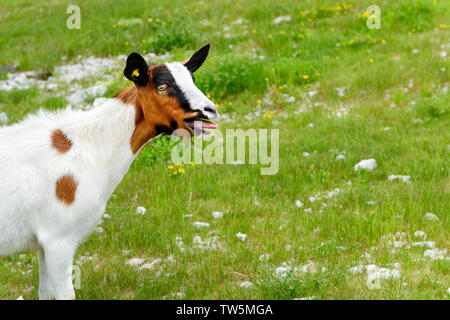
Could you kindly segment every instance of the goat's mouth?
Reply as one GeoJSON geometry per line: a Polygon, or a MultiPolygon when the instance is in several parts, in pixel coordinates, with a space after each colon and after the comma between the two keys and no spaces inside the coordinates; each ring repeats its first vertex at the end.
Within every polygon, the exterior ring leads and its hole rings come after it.
{"type": "Polygon", "coordinates": [[[185,128],[189,130],[193,135],[207,134],[209,130],[213,130],[218,128],[218,124],[211,121],[211,120],[204,118],[198,117],[194,117],[196,118],[186,119],[184,121],[185,128]]]}

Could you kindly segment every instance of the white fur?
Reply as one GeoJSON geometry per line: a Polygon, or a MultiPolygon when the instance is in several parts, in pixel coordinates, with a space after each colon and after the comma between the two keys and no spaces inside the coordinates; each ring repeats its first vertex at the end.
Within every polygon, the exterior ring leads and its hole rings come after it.
{"type": "Polygon", "coordinates": [[[174,78],[176,83],[181,90],[184,94],[189,102],[191,106],[192,110],[198,110],[205,114],[210,119],[220,119],[218,114],[214,103],[204,95],[204,94],[195,84],[187,68],[182,64],[178,62],[172,62],[165,64],[174,78]],[[205,108],[209,108],[213,110],[213,112],[204,110],[205,108]]]}
{"type": "Polygon", "coordinates": [[[74,111],[68,108],[55,114],[41,111],[18,124],[0,129],[0,257],[30,250],[39,250],[40,276],[39,295],[41,299],[75,299],[71,272],[73,256],[78,245],[100,220],[109,198],[128,170],[135,157],[131,150],[130,142],[135,126],[135,108],[131,105],[125,105],[117,99],[111,99],[99,107],[89,111],[74,111]],[[78,183],[74,202],[70,205],[65,205],[56,198],[55,189],[57,180],[67,174],[72,175],[78,183]],[[61,130],[72,142],[72,148],[66,154],[61,154],[51,146],[51,132],[56,129],[61,130]]]}

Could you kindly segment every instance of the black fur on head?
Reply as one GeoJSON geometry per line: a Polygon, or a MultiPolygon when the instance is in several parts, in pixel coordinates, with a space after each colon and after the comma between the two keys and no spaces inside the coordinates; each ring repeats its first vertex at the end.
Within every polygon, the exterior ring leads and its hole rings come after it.
{"type": "Polygon", "coordinates": [[[195,53],[193,55],[188,61],[184,64],[191,73],[195,72],[198,68],[200,68],[206,59],[209,53],[210,48],[210,44],[207,44],[195,53]]]}
{"type": "Polygon", "coordinates": [[[128,79],[132,81],[138,86],[144,86],[148,83],[149,79],[148,72],[148,66],[144,58],[137,53],[134,52],[128,56],[125,69],[124,70],[124,74],[128,79]]]}

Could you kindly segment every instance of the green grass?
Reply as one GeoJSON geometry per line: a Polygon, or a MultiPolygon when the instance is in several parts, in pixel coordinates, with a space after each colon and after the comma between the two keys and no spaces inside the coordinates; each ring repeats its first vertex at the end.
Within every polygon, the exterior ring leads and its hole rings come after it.
{"type": "MultiPolygon", "coordinates": [[[[94,233],[80,246],[75,260],[83,256],[96,257],[81,266],[81,289],[75,291],[79,299],[170,299],[179,291],[188,299],[289,299],[313,296],[317,299],[448,299],[450,260],[421,259],[425,248],[400,248],[394,251],[381,240],[390,233],[404,232],[409,243],[415,241],[414,232],[422,229],[440,250],[449,247],[450,180],[449,175],[450,138],[449,57],[441,57],[441,51],[449,52],[450,4],[443,0],[430,1],[406,0],[385,2],[381,7],[381,30],[368,30],[363,13],[372,1],[353,1],[348,9],[327,9],[339,5],[336,1],[200,1],[80,1],[82,30],[67,30],[65,5],[57,1],[10,1],[0,0],[0,65],[14,66],[19,70],[53,71],[64,55],[69,62],[79,55],[113,56],[133,52],[169,52],[180,61],[209,41],[212,47],[210,57],[196,75],[198,85],[220,105],[219,112],[233,118],[220,128],[280,128],[280,170],[275,176],[260,176],[260,165],[186,165],[184,174],[172,175],[167,166],[172,145],[164,138],[155,141],[142,152],[109,202],[106,211],[112,218],[101,223],[104,233],[94,233]],[[400,262],[401,279],[383,280],[379,289],[369,290],[365,274],[353,275],[346,270],[368,260],[360,257],[368,252],[372,263],[385,268],[400,262]],[[293,275],[283,279],[274,276],[274,269],[291,260],[295,266],[315,262],[318,272],[293,275]],[[149,260],[174,257],[175,263],[162,263],[152,270],[140,271],[124,263],[131,257],[143,257],[149,260]],[[217,234],[219,248],[203,252],[193,249],[193,237],[207,238],[217,234]],[[352,167],[362,159],[375,158],[379,166],[373,172],[355,172],[352,167]],[[336,188],[343,190],[336,197],[311,203],[307,198],[336,188]],[[262,104],[262,115],[248,121],[243,116],[255,111],[258,100],[275,102],[270,106],[262,104]],[[411,184],[386,180],[390,174],[411,175],[411,184]],[[144,23],[138,26],[120,26],[119,20],[139,17],[144,23]],[[191,221],[203,221],[211,224],[210,229],[196,230],[191,221]],[[292,20],[275,25],[271,21],[281,15],[291,15],[292,20]],[[423,218],[428,211],[440,218],[434,223],[423,218]],[[249,280],[255,285],[251,289],[240,288],[240,282],[249,280]],[[224,211],[223,219],[213,220],[212,211],[224,211]],[[147,207],[147,215],[135,214],[137,206],[147,207]],[[176,242],[177,235],[184,241],[185,252],[181,251],[176,242]],[[248,234],[245,243],[235,237],[236,232],[248,234]],[[295,103],[287,103],[284,94],[296,97],[295,103]],[[259,261],[261,254],[271,254],[268,261],[259,261]],[[346,151],[344,160],[336,160],[336,154],[346,151]],[[296,198],[305,204],[302,209],[295,206],[296,198]],[[317,89],[317,94],[308,100],[307,93],[317,89]],[[341,97],[335,88],[343,88],[346,93],[341,97]],[[337,111],[347,111],[346,115],[338,118],[337,111]],[[241,18],[243,23],[232,23],[241,18]],[[312,207],[312,213],[303,212],[312,207]]],[[[21,295],[26,299],[37,299],[38,271],[36,254],[31,253],[0,259],[0,299],[14,299],[21,295]]],[[[40,107],[54,110],[65,106],[65,97],[31,88],[27,90],[0,91],[0,112],[6,112],[12,124],[40,107]]],[[[107,86],[110,97],[127,83],[119,77],[107,86]]]]}

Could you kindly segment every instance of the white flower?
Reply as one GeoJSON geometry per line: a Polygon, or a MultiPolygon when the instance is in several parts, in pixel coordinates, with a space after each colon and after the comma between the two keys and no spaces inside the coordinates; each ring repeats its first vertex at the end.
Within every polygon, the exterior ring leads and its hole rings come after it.
{"type": "Polygon", "coordinates": [[[305,157],[309,157],[310,155],[310,153],[308,152],[303,152],[303,156],[305,157]]]}

